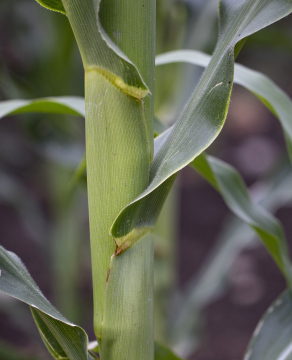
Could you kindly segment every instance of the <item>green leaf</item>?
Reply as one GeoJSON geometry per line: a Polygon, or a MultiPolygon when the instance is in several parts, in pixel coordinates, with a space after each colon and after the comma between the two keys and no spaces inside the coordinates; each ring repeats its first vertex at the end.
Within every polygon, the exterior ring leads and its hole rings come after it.
{"type": "MultiPolygon", "coordinates": [[[[179,297],[180,301],[177,305],[178,310],[174,315],[174,325],[172,331],[175,349],[181,354],[187,356],[193,353],[198,345],[201,332],[201,325],[203,310],[209,304],[223,295],[228,284],[228,274],[239,253],[245,248],[257,242],[255,235],[251,228],[234,216],[225,222],[214,247],[211,251],[200,270],[199,273],[192,277],[185,286],[179,297]],[[192,317],[188,316],[191,312],[192,317]]],[[[292,196],[291,188],[292,176],[290,164],[286,164],[284,168],[272,179],[267,180],[256,183],[253,189],[257,191],[257,200],[260,196],[259,204],[265,209],[270,212],[274,212],[283,206],[291,204],[292,196]]]]}
{"type": "Polygon", "coordinates": [[[182,360],[182,359],[178,357],[169,349],[163,345],[157,342],[155,342],[154,349],[154,360],[182,360]]]}
{"type": "Polygon", "coordinates": [[[66,14],[61,0],[36,0],[39,4],[50,10],[51,10],[63,13],[64,14],[66,14]]]}
{"type": "Polygon", "coordinates": [[[268,360],[292,360],[292,296],[290,291],[285,291],[274,303],[267,311],[257,326],[255,330],[252,338],[245,355],[244,360],[257,360],[261,359],[268,360]]]}
{"type": "Polygon", "coordinates": [[[93,352],[96,353],[100,352],[99,351],[99,346],[97,341],[96,340],[91,342],[88,345],[88,349],[93,352]]]}
{"type": "Polygon", "coordinates": [[[262,240],[271,255],[286,278],[289,285],[292,286],[292,281],[291,264],[283,230],[280,223],[275,218],[254,202],[252,200],[241,177],[237,171],[229,165],[220,160],[213,157],[202,154],[194,160],[191,165],[214,187],[219,191],[230,210],[242,220],[253,228],[262,240]]]}
{"type": "Polygon", "coordinates": [[[165,182],[181,169],[187,165],[201,153],[213,142],[220,132],[226,118],[233,81],[234,59],[234,47],[241,40],[255,32],[289,14],[292,10],[291,0],[244,0],[239,1],[231,0],[221,0],[220,5],[220,20],[219,39],[213,56],[198,85],[174,126],[155,139],[155,150],[154,159],[150,171],[150,182],[148,188],[133,202],[120,212],[111,229],[111,234],[116,238],[123,238],[135,228],[142,226],[152,227],[157,217],[148,215],[156,212],[154,206],[158,206],[160,196],[164,200],[163,192],[168,191],[169,186],[165,186],[165,182]],[[152,203],[155,196],[157,199],[156,204],[152,203]],[[155,190],[156,195],[152,195],[155,190]]]}
{"type": "MultiPolygon", "coordinates": [[[[262,101],[265,106],[278,118],[286,135],[287,147],[291,161],[292,159],[292,123],[291,119],[292,109],[292,103],[290,99],[274,82],[264,75],[256,71],[247,68],[239,64],[235,64],[234,77],[234,82],[244,87],[250,91],[262,101]]],[[[207,67],[210,61],[211,57],[198,51],[186,50],[182,50],[180,51],[174,51],[157,56],[156,61],[156,65],[168,64],[178,62],[183,62],[190,63],[204,67],[207,67]]]]}
{"type": "Polygon", "coordinates": [[[19,258],[13,253],[6,250],[0,245],[0,267],[1,271],[0,282],[0,290],[9,295],[30,305],[31,310],[43,340],[51,354],[55,359],[66,358],[73,360],[93,360],[92,356],[88,352],[88,340],[87,335],[83,329],[76,325],[70,322],[54,308],[44,296],[33,280],[25,267],[19,258]]]}
{"type": "Polygon", "coordinates": [[[0,119],[6,116],[10,115],[26,113],[41,113],[64,114],[85,116],[85,103],[83,98],[79,97],[60,97],[56,98],[52,97],[53,98],[45,98],[33,100],[14,100],[2,101],[0,104],[0,119]]]}
{"type": "MultiPolygon", "coordinates": [[[[264,221],[263,215],[259,209],[254,207],[252,203],[248,200],[247,194],[244,195],[243,184],[232,169],[233,175],[231,173],[231,168],[226,166],[227,173],[223,174],[224,171],[217,172],[216,164],[214,168],[208,159],[202,156],[196,159],[192,164],[223,196],[227,204],[235,214],[255,228],[278,265],[289,279],[291,272],[282,230],[281,231],[279,223],[275,223],[275,219],[270,219],[265,216],[267,221],[264,221]],[[232,177],[237,177],[237,182],[241,187],[241,191],[238,187],[236,192],[233,186],[222,186],[222,184],[228,185],[232,177]],[[221,177],[221,186],[218,182],[218,176],[221,177]],[[253,218],[254,211],[258,214],[253,218]],[[241,205],[239,199],[244,199],[241,205]],[[240,190],[241,194],[236,193],[240,190]],[[230,193],[234,190],[234,194],[230,193]],[[246,207],[245,211],[243,205],[246,207]]],[[[292,109],[292,103],[288,96],[269,79],[265,76],[259,73],[246,68],[235,63],[235,68],[234,81],[239,84],[245,87],[256,95],[275,115],[280,121],[286,135],[287,147],[292,160],[291,146],[292,140],[292,123],[291,119],[292,109]]],[[[161,55],[157,57],[157,64],[163,64],[183,61],[196,64],[202,66],[207,66],[210,60],[209,56],[196,51],[177,51],[161,55]]]]}
{"type": "MultiPolygon", "coordinates": [[[[290,269],[289,261],[287,257],[283,233],[279,223],[273,218],[266,214],[263,214],[261,209],[256,206],[250,200],[243,184],[238,174],[227,165],[221,164],[228,171],[224,175],[224,171],[216,174],[216,160],[213,161],[213,169],[207,158],[201,156],[192,164],[223,196],[227,204],[233,212],[243,220],[255,228],[282,271],[286,274],[286,278],[289,278],[290,269]],[[225,185],[229,182],[231,178],[236,178],[238,187],[233,188],[225,185]],[[221,187],[216,176],[221,176],[221,187]],[[243,203],[238,199],[244,199],[243,203]],[[250,216],[255,212],[256,216],[250,216]]],[[[266,105],[273,109],[281,122],[286,132],[288,138],[292,137],[291,122],[289,117],[292,112],[292,104],[288,97],[268,79],[262,75],[238,65],[235,65],[235,81],[240,82],[263,100],[266,105]]],[[[82,98],[55,98],[30,101],[10,101],[1,103],[0,110],[0,116],[13,113],[18,113],[28,111],[36,111],[70,113],[73,105],[73,113],[82,115],[84,112],[84,103],[82,98]]],[[[148,225],[150,221],[154,222],[160,210],[161,205],[171,187],[174,177],[172,177],[149,195],[148,201],[152,203],[153,208],[149,208],[146,214],[144,207],[138,207],[139,203],[134,203],[137,219],[138,217],[137,225],[142,226],[148,225]]],[[[208,56],[201,53],[190,51],[181,51],[163,55],[158,58],[158,63],[165,63],[171,61],[189,61],[206,66],[209,60],[208,56]]],[[[159,132],[164,126],[156,119],[156,131],[159,132]]]]}

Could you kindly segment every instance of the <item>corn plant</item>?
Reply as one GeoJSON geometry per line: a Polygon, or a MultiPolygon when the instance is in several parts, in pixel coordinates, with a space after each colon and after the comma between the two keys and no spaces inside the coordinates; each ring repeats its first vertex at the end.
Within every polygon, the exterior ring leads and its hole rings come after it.
{"type": "MultiPolygon", "coordinates": [[[[229,165],[204,153],[219,134],[226,119],[233,82],[236,82],[252,91],[279,119],[285,133],[289,155],[292,148],[292,104],[289,98],[271,81],[264,76],[234,63],[236,57],[248,36],[292,13],[292,0],[220,0],[219,5],[219,38],[212,57],[195,51],[177,51],[158,56],[155,64],[160,65],[177,62],[188,62],[207,68],[175,123],[167,129],[153,116],[154,102],[155,30],[155,0],[131,0],[123,1],[113,0],[36,0],[43,6],[66,15],[71,25],[81,54],[85,75],[85,99],[74,97],[47,98],[29,101],[13,100],[0,103],[0,117],[27,112],[44,112],[85,116],[86,140],[86,160],[94,307],[94,328],[96,341],[89,343],[87,335],[83,329],[69,321],[53,307],[41,292],[18,257],[1,246],[0,251],[0,290],[28,304],[41,336],[51,355],[56,359],[148,360],[177,358],[171,351],[160,345],[154,344],[153,327],[153,231],[158,216],[179,171],[188,164],[201,174],[222,196],[230,210],[257,233],[286,279],[288,289],[270,310],[256,329],[245,359],[287,359],[292,356],[291,335],[292,281],[291,264],[283,231],[279,222],[251,199],[240,175],[229,165]],[[162,133],[154,139],[154,133],[162,133]]],[[[173,348],[189,345],[188,330],[191,326],[192,292],[181,305],[174,323],[173,348]]]]}

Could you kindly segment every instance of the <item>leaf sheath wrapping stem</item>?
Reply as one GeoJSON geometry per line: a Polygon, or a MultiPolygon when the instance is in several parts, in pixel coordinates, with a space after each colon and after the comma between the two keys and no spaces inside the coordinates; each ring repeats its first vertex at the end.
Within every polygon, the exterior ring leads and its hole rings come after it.
{"type": "Polygon", "coordinates": [[[105,293],[105,305],[102,332],[102,338],[100,344],[100,351],[102,358],[106,359],[133,360],[152,360],[154,351],[153,344],[153,249],[152,233],[147,231],[131,248],[119,255],[112,257],[109,270],[105,293]]]}

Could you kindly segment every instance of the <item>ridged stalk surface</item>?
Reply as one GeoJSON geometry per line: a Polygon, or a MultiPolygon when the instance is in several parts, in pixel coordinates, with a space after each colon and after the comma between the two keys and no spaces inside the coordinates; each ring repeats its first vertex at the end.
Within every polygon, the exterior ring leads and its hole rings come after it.
{"type": "Polygon", "coordinates": [[[151,232],[133,232],[128,240],[135,245],[124,249],[122,253],[116,255],[116,242],[108,232],[120,210],[132,201],[147,187],[149,179],[149,168],[153,155],[153,132],[152,128],[153,110],[155,34],[155,0],[112,0],[102,1],[99,8],[99,0],[62,0],[79,47],[85,70],[86,132],[86,148],[88,193],[94,300],[94,329],[99,344],[101,360],[153,360],[153,241],[151,232]],[[104,45],[103,40],[112,40],[137,68],[150,92],[145,98],[145,90],[141,91],[141,82],[134,77],[131,81],[131,66],[125,68],[124,78],[122,60],[114,63],[115,55],[108,57],[112,50],[104,45]],[[100,28],[105,31],[106,37],[100,38],[100,28]]]}

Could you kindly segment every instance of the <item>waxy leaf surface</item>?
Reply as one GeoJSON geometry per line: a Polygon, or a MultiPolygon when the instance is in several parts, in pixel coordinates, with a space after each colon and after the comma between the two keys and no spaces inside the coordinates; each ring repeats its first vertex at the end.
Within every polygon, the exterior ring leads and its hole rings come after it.
{"type": "Polygon", "coordinates": [[[185,107],[180,117],[172,127],[160,136],[155,139],[155,155],[150,171],[150,183],[147,189],[133,202],[120,212],[111,229],[111,234],[116,238],[121,238],[125,236],[137,227],[153,227],[157,217],[148,215],[156,212],[153,203],[153,197],[164,199],[163,193],[169,189],[169,179],[181,169],[192,161],[212,143],[220,132],[226,118],[233,81],[234,61],[234,49],[236,44],[244,38],[287,15],[292,11],[292,3],[288,0],[247,0],[243,1],[223,0],[220,3],[220,20],[219,39],[212,58],[199,83],[185,107]],[[153,195],[154,190],[158,195],[153,195]]]}
{"type": "MultiPolygon", "coordinates": [[[[290,158],[292,159],[292,103],[290,98],[272,81],[266,76],[258,72],[245,67],[245,66],[239,64],[235,64],[234,71],[234,83],[235,83],[244,87],[250,91],[261,100],[280,121],[282,127],[286,135],[287,146],[290,158]]],[[[180,50],[158,55],[156,58],[156,65],[160,65],[181,62],[189,63],[203,67],[207,67],[210,61],[211,57],[208,55],[198,51],[188,50],[180,50]]]]}
{"type": "MultiPolygon", "coordinates": [[[[274,259],[290,283],[289,279],[291,276],[290,263],[285,243],[284,235],[279,223],[275,219],[264,213],[250,201],[248,194],[244,189],[242,181],[236,173],[228,166],[210,157],[199,156],[192,164],[222,195],[227,204],[232,211],[256,230],[274,259]]],[[[245,87],[257,96],[275,115],[279,119],[285,133],[287,142],[287,147],[291,160],[292,126],[292,103],[288,96],[269,79],[260,73],[249,69],[239,64],[235,64],[234,82],[245,87]]],[[[175,51],[158,56],[156,62],[159,65],[177,62],[187,62],[206,67],[210,60],[210,56],[196,51],[175,51]]]]}
{"type": "Polygon", "coordinates": [[[291,292],[287,290],[281,295],[267,311],[257,326],[247,350],[244,360],[256,360],[260,359],[269,360],[292,360],[292,297],[291,292]]]}
{"type": "MultiPolygon", "coordinates": [[[[211,167],[211,158],[201,156],[196,160],[192,164],[222,195],[232,211],[256,230],[288,280],[290,276],[290,267],[282,230],[280,224],[272,217],[264,212],[251,201],[243,183],[238,174],[228,166],[221,163],[218,169],[226,168],[222,171],[218,171],[215,158],[211,167]],[[233,186],[226,186],[229,182],[233,182],[233,186]],[[221,182],[221,187],[216,179],[216,176],[221,182]],[[231,181],[236,178],[236,183],[231,181]]],[[[291,122],[292,105],[291,100],[273,82],[263,75],[236,64],[234,81],[244,86],[258,96],[269,109],[273,111],[280,121],[284,129],[288,143],[292,143],[292,131],[291,122]]],[[[1,103],[0,116],[28,111],[54,112],[79,114],[84,116],[84,100],[80,98],[56,98],[52,99],[43,99],[32,101],[10,101],[1,103]]],[[[146,208],[139,206],[139,202],[133,204],[136,208],[136,220],[138,224],[146,220],[154,222],[158,215],[161,207],[175,177],[175,174],[148,196],[148,204],[152,205],[146,208]]],[[[210,57],[202,53],[191,51],[178,51],[158,56],[157,64],[164,64],[179,61],[185,61],[204,66],[208,65],[210,57]]],[[[156,151],[172,129],[169,129],[162,135],[156,141],[156,151]]],[[[157,133],[164,127],[155,119],[157,133]]]]}
{"type": "MultiPolygon", "coordinates": [[[[175,344],[174,345],[179,354],[183,354],[187,357],[193,353],[197,349],[199,340],[202,336],[199,324],[201,324],[204,308],[217,299],[223,296],[228,288],[230,271],[238,256],[244,248],[259,244],[252,229],[237,218],[233,217],[226,220],[215,244],[207,258],[197,274],[192,277],[184,287],[179,297],[180,301],[177,305],[179,311],[174,314],[174,324],[172,332],[175,344]],[[192,314],[191,319],[189,314],[192,314]]],[[[274,212],[280,208],[291,204],[292,196],[291,181],[292,183],[292,171],[288,162],[272,179],[265,179],[254,184],[252,189],[256,198],[256,202],[260,204],[264,209],[270,212],[274,212]]]]}
{"type": "Polygon", "coordinates": [[[154,353],[154,360],[183,360],[177,356],[168,348],[161,344],[157,342],[155,342],[154,353]]]}
{"type": "Polygon", "coordinates": [[[235,215],[253,228],[262,240],[274,260],[286,278],[287,282],[291,287],[292,281],[291,266],[288,249],[287,248],[284,234],[280,222],[268,213],[260,206],[255,203],[251,198],[241,177],[237,171],[229,165],[220,160],[213,157],[202,154],[191,163],[191,164],[211,185],[217,189],[224,199],[226,204],[235,215]]]}
{"type": "Polygon", "coordinates": [[[85,105],[84,98],[78,97],[59,97],[55,98],[54,97],[50,98],[44,98],[33,100],[12,100],[2,101],[0,104],[0,119],[6,116],[11,115],[26,113],[40,113],[63,114],[85,116],[85,105]]]}
{"type": "Polygon", "coordinates": [[[85,360],[93,360],[93,358],[88,352],[88,340],[87,335],[83,329],[76,325],[70,322],[54,308],[41,292],[33,280],[25,267],[19,258],[13,253],[6,250],[0,245],[0,267],[1,271],[0,282],[0,291],[28,304],[31,308],[32,313],[41,335],[44,342],[51,354],[56,359],[85,360]]]}

